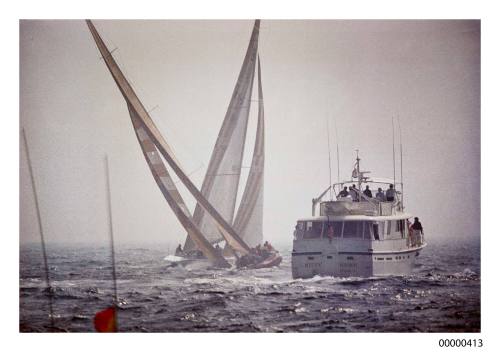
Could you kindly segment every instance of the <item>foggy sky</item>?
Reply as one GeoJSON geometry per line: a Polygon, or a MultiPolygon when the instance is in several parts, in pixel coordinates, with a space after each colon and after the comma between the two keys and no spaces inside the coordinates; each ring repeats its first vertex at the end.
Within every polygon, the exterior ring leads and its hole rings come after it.
{"type": "MultiPolygon", "coordinates": [[[[421,218],[428,239],[478,237],[480,233],[480,21],[278,21],[262,20],[258,53],[261,57],[266,126],[266,153],[264,203],[264,237],[274,243],[291,244],[294,224],[297,218],[310,216],[311,200],[328,186],[327,118],[331,128],[333,180],[337,178],[335,146],[339,144],[341,179],[350,179],[356,149],[360,150],[361,168],[378,177],[393,177],[391,117],[399,116],[403,138],[403,170],[406,210],[421,218]]],[[[26,129],[38,190],[43,224],[47,243],[108,243],[103,157],[109,154],[115,238],[116,243],[157,242],[172,246],[184,241],[185,233],[165,201],[150,173],[134,134],[125,102],[99,54],[84,21],[30,21],[20,21],[20,125],[26,129]]],[[[177,21],[94,21],[96,27],[111,50],[117,48],[113,55],[193,181],[200,187],[246,51],[253,21],[177,21]]],[[[20,243],[38,241],[39,237],[24,147],[20,145],[20,243]]],[[[249,166],[255,133],[256,107],[255,103],[251,111],[244,165],[249,166]]],[[[195,203],[179,182],[178,186],[192,211],[195,203]]],[[[397,177],[399,181],[399,153],[397,149],[397,177]]]]}

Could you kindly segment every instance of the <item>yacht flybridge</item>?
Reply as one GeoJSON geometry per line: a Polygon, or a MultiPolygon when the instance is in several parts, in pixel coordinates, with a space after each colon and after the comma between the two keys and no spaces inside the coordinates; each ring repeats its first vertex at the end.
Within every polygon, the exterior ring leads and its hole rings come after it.
{"type": "Polygon", "coordinates": [[[360,171],[360,160],[357,156],[351,180],[332,184],[318,197],[313,199],[312,216],[298,220],[294,232],[292,259],[292,278],[309,278],[315,275],[345,277],[364,277],[409,274],[420,251],[426,246],[422,231],[416,226],[410,226],[411,214],[406,212],[403,205],[403,185],[392,180],[371,178],[365,175],[369,173],[360,171]],[[332,192],[332,200],[321,201],[328,191],[332,192]],[[389,191],[371,195],[370,192],[379,188],[389,191]],[[319,203],[319,216],[314,214],[319,203]],[[372,190],[366,192],[366,186],[372,190]]]}

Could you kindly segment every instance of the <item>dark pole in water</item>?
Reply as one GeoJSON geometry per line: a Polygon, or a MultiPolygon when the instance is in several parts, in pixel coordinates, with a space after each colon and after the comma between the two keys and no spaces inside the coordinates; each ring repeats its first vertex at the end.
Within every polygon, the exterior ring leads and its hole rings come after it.
{"type": "Polygon", "coordinates": [[[34,196],[35,205],[39,228],[39,231],[41,239],[42,252],[44,264],[46,285],[48,290],[49,300],[49,310],[51,325],[52,330],[55,326],[54,322],[53,305],[53,294],[50,282],[49,273],[48,263],[47,259],[45,243],[43,231],[39,206],[36,188],[31,162],[29,150],[26,135],[23,127],[22,132],[26,153],[29,170],[34,196]]]}
{"type": "Polygon", "coordinates": [[[117,283],[116,277],[115,262],[114,242],[113,229],[111,202],[110,180],[109,173],[108,158],[106,154],[105,159],[106,182],[107,196],[108,220],[109,224],[110,244],[111,248],[112,270],[112,274],[114,289],[114,302],[115,308],[118,304],[117,283]]]}

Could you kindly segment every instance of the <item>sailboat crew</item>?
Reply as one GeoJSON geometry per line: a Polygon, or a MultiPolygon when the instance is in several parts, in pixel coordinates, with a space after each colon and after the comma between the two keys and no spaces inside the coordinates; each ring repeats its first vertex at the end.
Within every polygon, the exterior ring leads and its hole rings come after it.
{"type": "Polygon", "coordinates": [[[264,248],[270,252],[274,252],[275,250],[273,246],[267,241],[265,241],[264,246],[264,248]]]}
{"type": "Polygon", "coordinates": [[[215,250],[221,254],[222,255],[223,253],[223,249],[219,246],[218,242],[215,247],[215,250]]]}
{"type": "Polygon", "coordinates": [[[184,250],[183,252],[181,244],[179,244],[175,251],[175,256],[183,256],[184,254],[184,250]]]}

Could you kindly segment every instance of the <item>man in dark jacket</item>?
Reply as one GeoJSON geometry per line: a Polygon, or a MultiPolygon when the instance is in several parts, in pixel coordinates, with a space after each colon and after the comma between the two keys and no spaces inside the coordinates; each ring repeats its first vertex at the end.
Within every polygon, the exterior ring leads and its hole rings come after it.
{"type": "Polygon", "coordinates": [[[369,198],[372,198],[372,194],[371,189],[370,191],[368,184],[363,192],[364,195],[369,198]]]}
{"type": "Polygon", "coordinates": [[[339,196],[340,197],[345,197],[349,196],[349,193],[347,189],[347,185],[346,187],[345,185],[342,191],[340,191],[339,196]]]}
{"type": "Polygon", "coordinates": [[[417,217],[414,218],[414,223],[412,224],[412,228],[413,230],[417,230],[421,232],[423,235],[423,229],[422,225],[419,221],[419,218],[417,217]]]}

